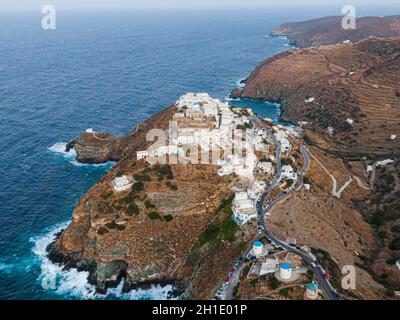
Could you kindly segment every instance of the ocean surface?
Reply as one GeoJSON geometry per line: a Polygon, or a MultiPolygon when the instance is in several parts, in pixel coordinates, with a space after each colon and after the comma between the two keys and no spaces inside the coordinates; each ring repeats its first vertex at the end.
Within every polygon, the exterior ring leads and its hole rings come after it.
{"type": "MultiPolygon", "coordinates": [[[[230,92],[263,59],[290,48],[286,38],[266,38],[267,34],[280,23],[331,14],[340,14],[340,8],[332,12],[326,8],[319,12],[307,10],[273,10],[163,11],[57,12],[57,28],[54,32],[41,30],[41,12],[0,13],[0,246],[0,299],[164,299],[170,287],[158,287],[121,294],[121,287],[112,290],[105,296],[96,295],[93,287],[87,284],[85,272],[67,271],[49,262],[45,253],[46,246],[53,240],[55,233],[67,225],[71,218],[71,213],[81,196],[114,164],[96,165],[80,165],[75,160],[75,153],[64,153],[65,143],[88,128],[124,135],[146,118],[174,102],[179,96],[189,91],[206,92],[221,99],[227,98],[230,92]]],[[[259,114],[278,120],[279,105],[249,101],[234,101],[233,104],[253,107],[259,114]]]]}

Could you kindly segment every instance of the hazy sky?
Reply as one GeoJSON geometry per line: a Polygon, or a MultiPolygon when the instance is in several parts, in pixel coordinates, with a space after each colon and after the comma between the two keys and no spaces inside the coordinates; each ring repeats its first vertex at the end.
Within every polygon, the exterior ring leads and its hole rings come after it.
{"type": "Polygon", "coordinates": [[[39,10],[44,5],[48,4],[53,5],[57,8],[66,8],[70,9],[75,8],[84,8],[88,9],[103,8],[152,7],[216,7],[233,7],[272,6],[292,5],[290,6],[315,5],[342,6],[346,4],[351,4],[357,6],[368,6],[372,5],[379,6],[400,6],[400,0],[0,0],[0,10],[19,9],[28,9],[39,10]]]}

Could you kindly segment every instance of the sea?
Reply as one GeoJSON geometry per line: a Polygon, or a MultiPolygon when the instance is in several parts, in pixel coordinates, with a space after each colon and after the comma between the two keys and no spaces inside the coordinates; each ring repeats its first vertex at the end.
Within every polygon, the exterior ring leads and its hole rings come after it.
{"type": "MultiPolygon", "coordinates": [[[[126,293],[121,292],[122,284],[105,295],[96,294],[94,287],[87,283],[87,273],[67,270],[50,262],[46,256],[46,247],[54,238],[55,233],[66,227],[71,220],[71,214],[82,195],[112,167],[113,163],[98,165],[82,165],[76,161],[74,152],[65,153],[65,144],[87,128],[122,135],[128,133],[139,123],[175,101],[185,92],[204,92],[233,104],[252,108],[261,115],[279,121],[280,105],[252,100],[232,101],[227,96],[252,70],[262,60],[280,52],[293,49],[285,37],[267,37],[271,30],[281,23],[340,13],[341,8],[302,9],[215,9],[65,10],[57,11],[56,30],[43,30],[41,26],[42,11],[0,11],[0,299],[165,299],[171,288],[158,286],[126,293]]],[[[364,13],[377,14],[376,9],[364,13]]]]}

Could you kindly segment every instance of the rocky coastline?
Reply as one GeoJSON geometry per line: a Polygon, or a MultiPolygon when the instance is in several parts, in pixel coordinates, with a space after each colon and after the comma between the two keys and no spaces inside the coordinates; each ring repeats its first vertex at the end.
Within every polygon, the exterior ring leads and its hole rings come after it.
{"type": "MultiPolygon", "coordinates": [[[[166,130],[177,111],[174,104],[149,118],[127,136],[117,137],[108,133],[85,132],[68,143],[67,150],[76,149],[78,163],[93,163],[118,162],[97,184],[83,196],[73,213],[73,221],[47,248],[49,259],[55,263],[89,272],[88,280],[100,294],[124,281],[124,293],[137,288],[148,288],[151,284],[174,285],[170,297],[210,299],[217,288],[220,280],[243,250],[243,245],[251,241],[251,237],[236,230],[234,240],[221,242],[216,249],[210,243],[200,247],[199,241],[210,226],[226,223],[223,204],[231,198],[231,190],[236,182],[235,178],[218,176],[214,166],[194,165],[186,166],[176,165],[165,167],[150,165],[144,160],[137,160],[135,152],[146,149],[153,142],[146,139],[147,132],[154,128],[166,130]],[[112,181],[123,174],[135,176],[145,183],[145,187],[135,192],[118,195],[109,191],[112,181]],[[149,219],[155,211],[160,218],[149,219]],[[163,219],[168,215],[172,220],[163,219]]],[[[387,141],[393,130],[398,131],[399,108],[394,85],[398,81],[400,40],[396,38],[367,38],[354,43],[330,45],[284,52],[264,61],[242,82],[246,86],[234,90],[230,97],[257,99],[280,103],[282,107],[281,120],[297,124],[308,123],[304,128],[307,137],[320,137],[326,142],[323,146],[336,156],[347,158],[352,156],[371,155],[379,158],[388,155],[398,156],[400,148],[399,141],[387,141]],[[385,117],[386,126],[373,124],[374,116],[381,114],[383,106],[393,113],[392,119],[385,117]],[[377,98],[383,101],[377,107],[363,96],[371,89],[377,98]],[[398,72],[392,77],[394,69],[398,72]]],[[[295,28],[287,26],[274,31],[273,35],[284,34],[297,46],[310,46],[309,42],[294,39],[291,34],[295,28]]],[[[320,43],[310,39],[312,45],[320,43]]]]}

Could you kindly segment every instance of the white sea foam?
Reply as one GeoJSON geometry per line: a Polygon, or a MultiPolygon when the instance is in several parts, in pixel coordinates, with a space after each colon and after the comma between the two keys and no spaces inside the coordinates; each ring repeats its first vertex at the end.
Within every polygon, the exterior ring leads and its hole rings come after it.
{"type": "Polygon", "coordinates": [[[69,162],[75,166],[82,167],[103,167],[107,169],[108,169],[112,168],[115,164],[115,162],[111,161],[105,163],[97,164],[90,164],[84,163],[86,164],[80,163],[75,159],[69,162]]]}
{"type": "Polygon", "coordinates": [[[65,142],[58,142],[49,148],[47,149],[51,152],[60,154],[67,158],[74,158],[76,157],[76,153],[74,149],[72,149],[68,152],[64,151],[66,150],[67,143],[65,142]]]}
{"type": "Polygon", "coordinates": [[[67,226],[69,222],[58,225],[41,236],[30,238],[34,245],[32,250],[40,266],[41,270],[40,274],[37,280],[41,285],[43,289],[50,291],[57,295],[67,298],[88,299],[125,299],[129,300],[150,299],[167,299],[168,293],[172,288],[172,286],[166,286],[162,287],[158,285],[154,285],[148,290],[140,289],[132,291],[128,293],[122,293],[123,282],[116,288],[109,289],[106,295],[97,294],[93,285],[89,284],[87,280],[89,273],[84,271],[78,271],[75,269],[63,270],[63,266],[52,263],[47,256],[46,247],[55,239],[55,235],[67,226]]]}
{"type": "Polygon", "coordinates": [[[241,88],[245,87],[246,84],[242,82],[245,80],[246,80],[246,78],[242,78],[240,79],[235,82],[235,86],[238,88],[241,88]]]}

